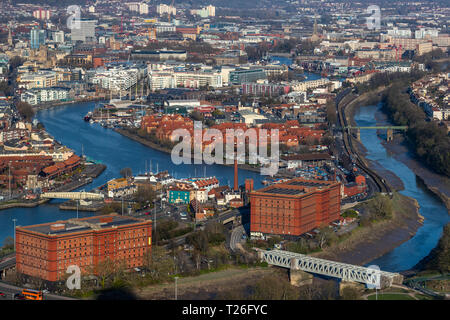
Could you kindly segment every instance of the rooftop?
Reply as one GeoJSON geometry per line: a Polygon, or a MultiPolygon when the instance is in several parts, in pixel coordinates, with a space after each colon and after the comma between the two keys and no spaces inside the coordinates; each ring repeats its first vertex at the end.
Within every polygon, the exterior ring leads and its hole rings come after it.
{"type": "Polygon", "coordinates": [[[84,232],[92,230],[99,230],[113,228],[125,225],[130,225],[145,222],[145,220],[143,220],[131,217],[114,214],[99,216],[78,219],[72,219],[36,225],[33,225],[16,228],[45,235],[63,235],[78,232],[84,232]]]}

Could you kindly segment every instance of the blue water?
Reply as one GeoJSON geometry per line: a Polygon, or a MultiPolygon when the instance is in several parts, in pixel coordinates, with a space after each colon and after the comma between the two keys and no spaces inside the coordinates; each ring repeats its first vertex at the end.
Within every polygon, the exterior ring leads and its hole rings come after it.
{"type": "MultiPolygon", "coordinates": [[[[371,160],[376,161],[383,167],[388,170],[395,173],[402,181],[405,187],[405,189],[399,193],[416,199],[420,206],[419,212],[425,219],[424,224],[418,230],[415,236],[390,252],[379,258],[369,263],[368,265],[374,264],[379,266],[382,270],[389,271],[399,271],[408,270],[416,264],[434,248],[442,234],[443,226],[448,223],[450,219],[445,206],[436,195],[432,193],[417,179],[415,175],[406,165],[389,155],[382,144],[381,138],[377,135],[376,130],[361,130],[361,140],[368,152],[366,157],[371,160]]],[[[381,105],[375,106],[364,106],[359,108],[355,115],[355,120],[358,126],[372,126],[377,125],[375,118],[375,114],[381,105]]],[[[380,125],[386,124],[384,123],[377,123],[380,125]]]]}
{"type": "MultiPolygon", "coordinates": [[[[167,170],[176,178],[185,178],[197,176],[216,176],[222,185],[227,184],[233,186],[234,168],[217,165],[176,165],[172,163],[170,154],[154,150],[119,134],[110,129],[106,129],[97,124],[90,124],[83,120],[84,115],[95,108],[95,103],[83,103],[79,104],[71,104],[40,111],[37,115],[37,119],[43,123],[49,133],[58,141],[74,150],[77,154],[81,155],[83,149],[84,154],[93,159],[100,161],[107,166],[106,170],[90,184],[81,189],[89,190],[104,184],[109,180],[120,176],[120,169],[130,167],[134,174],[144,173],[146,168],[146,160],[148,169],[151,159],[153,172],[167,170]]],[[[17,219],[17,225],[28,225],[72,218],[76,216],[76,212],[59,210],[56,204],[62,201],[53,200],[50,205],[46,204],[35,208],[15,208],[0,211],[0,246],[7,236],[13,236],[13,218],[17,219]]],[[[245,179],[253,178],[255,188],[262,187],[261,181],[265,178],[258,173],[239,169],[239,184],[244,184],[245,179]]],[[[93,213],[82,213],[84,217],[93,213]]]]}

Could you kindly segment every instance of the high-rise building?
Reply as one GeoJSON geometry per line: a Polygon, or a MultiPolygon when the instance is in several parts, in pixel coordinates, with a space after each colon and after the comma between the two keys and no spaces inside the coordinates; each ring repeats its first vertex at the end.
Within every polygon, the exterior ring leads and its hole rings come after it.
{"type": "Polygon", "coordinates": [[[58,43],[63,43],[65,42],[64,31],[60,30],[58,31],[54,31],[53,34],[53,41],[57,42],[58,43]]]}
{"type": "Polygon", "coordinates": [[[97,22],[97,20],[80,19],[79,22],[79,26],[77,22],[71,30],[71,38],[72,42],[80,41],[84,42],[88,42],[95,41],[95,29],[97,22]]]}
{"type": "Polygon", "coordinates": [[[420,28],[420,29],[415,31],[415,38],[418,39],[425,39],[427,38],[438,37],[439,33],[440,32],[436,29],[430,29],[420,28]]]}
{"type": "Polygon", "coordinates": [[[36,28],[32,28],[30,32],[30,48],[34,49],[38,49],[42,43],[43,44],[44,44],[46,39],[46,32],[47,31],[36,28]]]}
{"type": "Polygon", "coordinates": [[[143,266],[146,253],[151,250],[152,222],[131,217],[113,214],[105,216],[100,216],[47,223],[16,228],[16,269],[19,273],[53,282],[65,278],[67,268],[72,265],[78,266],[82,273],[96,273],[96,269],[103,262],[108,260],[117,265],[123,263],[125,267],[130,269],[143,266]]]}
{"type": "Polygon", "coordinates": [[[41,8],[40,9],[33,11],[33,17],[37,19],[44,20],[49,20],[51,16],[50,10],[45,10],[41,8]]]}
{"type": "Polygon", "coordinates": [[[176,15],[176,8],[173,6],[168,5],[164,4],[161,4],[157,5],[157,13],[161,16],[165,14],[169,14],[173,16],[176,15]]]}
{"type": "Polygon", "coordinates": [[[148,4],[144,3],[134,2],[124,4],[127,6],[130,11],[139,12],[140,15],[148,14],[148,4]]]}
{"type": "Polygon", "coordinates": [[[215,16],[215,7],[211,5],[204,7],[201,9],[196,9],[189,11],[194,15],[198,15],[203,18],[211,17],[215,16]]]}
{"type": "Polygon", "coordinates": [[[250,232],[252,237],[259,237],[266,235],[298,236],[339,219],[340,213],[340,201],[341,197],[340,188],[340,183],[335,181],[312,180],[308,180],[301,178],[296,178],[282,183],[278,183],[250,193],[251,212],[250,223],[250,232]]]}

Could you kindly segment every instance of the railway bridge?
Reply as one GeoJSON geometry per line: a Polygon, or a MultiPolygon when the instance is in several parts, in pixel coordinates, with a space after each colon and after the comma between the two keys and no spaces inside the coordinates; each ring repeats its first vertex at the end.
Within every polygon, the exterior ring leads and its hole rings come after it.
{"type": "Polygon", "coordinates": [[[380,270],[374,268],[370,268],[328,260],[313,257],[302,254],[281,250],[263,250],[254,248],[258,253],[258,257],[261,261],[266,262],[271,265],[290,269],[290,276],[291,284],[299,286],[311,283],[314,274],[336,278],[341,280],[340,284],[341,288],[345,286],[355,286],[357,283],[379,288],[384,288],[389,287],[393,284],[402,284],[403,280],[403,276],[397,273],[393,273],[380,270]]]}
{"type": "Polygon", "coordinates": [[[356,130],[356,137],[359,141],[360,139],[360,130],[370,129],[375,130],[386,130],[387,133],[386,138],[387,141],[392,141],[393,139],[393,134],[394,130],[402,130],[404,131],[408,129],[408,126],[348,126],[343,128],[349,131],[350,132],[352,130],[356,130]]]}

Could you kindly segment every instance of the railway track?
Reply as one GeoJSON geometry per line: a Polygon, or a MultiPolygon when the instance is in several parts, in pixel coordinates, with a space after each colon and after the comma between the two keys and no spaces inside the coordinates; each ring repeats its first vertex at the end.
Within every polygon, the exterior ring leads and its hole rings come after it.
{"type": "MultiPolygon", "coordinates": [[[[388,193],[393,192],[391,188],[385,181],[385,180],[372,170],[362,161],[357,151],[353,145],[352,136],[346,131],[348,130],[343,129],[343,137],[344,147],[348,155],[355,155],[355,164],[366,174],[372,179],[378,188],[381,193],[388,193]]],[[[356,97],[351,93],[351,89],[346,89],[336,100],[336,105],[338,113],[338,117],[340,124],[342,128],[348,127],[349,125],[345,116],[345,109],[351,101],[353,101],[356,97]],[[344,101],[342,105],[340,104],[344,100],[348,101],[344,101]],[[351,97],[351,98],[347,100],[347,97],[351,97]]]]}

